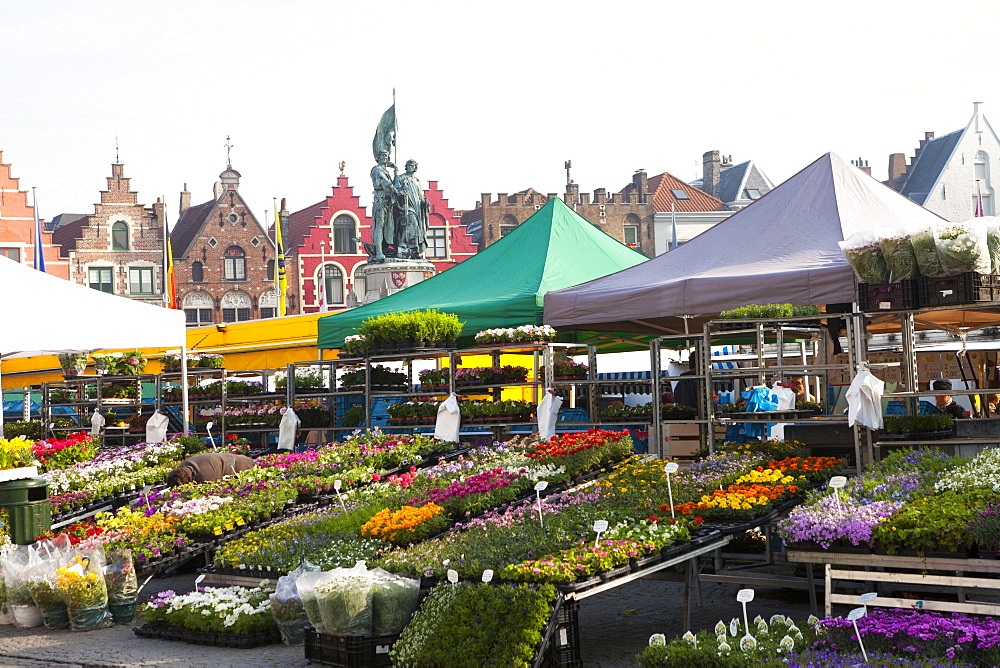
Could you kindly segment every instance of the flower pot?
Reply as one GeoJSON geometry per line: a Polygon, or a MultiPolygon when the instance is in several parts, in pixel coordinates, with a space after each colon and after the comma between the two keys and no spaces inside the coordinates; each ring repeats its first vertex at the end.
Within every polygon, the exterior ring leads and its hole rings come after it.
{"type": "Polygon", "coordinates": [[[111,614],[114,625],[130,624],[134,620],[137,604],[136,600],[129,603],[109,603],[108,610],[111,614]]]}
{"type": "Polygon", "coordinates": [[[19,628],[34,628],[42,625],[43,621],[41,613],[36,605],[15,605],[10,607],[12,608],[14,619],[14,625],[19,628]]]}
{"type": "Polygon", "coordinates": [[[629,563],[600,572],[598,575],[602,582],[607,582],[611,580],[616,579],[624,575],[629,573],[631,569],[629,563]]]}

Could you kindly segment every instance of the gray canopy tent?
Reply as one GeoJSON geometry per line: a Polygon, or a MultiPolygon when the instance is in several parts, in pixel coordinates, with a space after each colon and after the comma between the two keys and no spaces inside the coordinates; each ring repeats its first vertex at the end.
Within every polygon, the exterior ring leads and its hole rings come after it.
{"type": "Polygon", "coordinates": [[[724,310],[755,303],[786,303],[812,305],[855,302],[855,276],[837,243],[855,232],[879,226],[919,227],[940,223],[943,219],[892,190],[829,152],[752,204],[682,246],[642,264],[572,287],[545,294],[544,323],[559,328],[677,334],[700,332],[703,322],[724,310]]]}

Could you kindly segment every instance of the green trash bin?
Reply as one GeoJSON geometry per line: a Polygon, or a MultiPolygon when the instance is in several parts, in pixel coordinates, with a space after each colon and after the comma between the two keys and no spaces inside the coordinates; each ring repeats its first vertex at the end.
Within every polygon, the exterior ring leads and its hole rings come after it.
{"type": "Polygon", "coordinates": [[[7,512],[10,537],[14,543],[25,545],[33,543],[38,536],[48,531],[51,527],[51,507],[48,495],[47,481],[43,478],[30,478],[0,483],[0,507],[7,512]]]}

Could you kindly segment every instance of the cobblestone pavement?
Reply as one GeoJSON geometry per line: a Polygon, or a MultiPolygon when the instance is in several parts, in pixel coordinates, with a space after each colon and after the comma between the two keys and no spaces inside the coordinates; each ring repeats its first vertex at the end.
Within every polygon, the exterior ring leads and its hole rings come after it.
{"type": "MultiPolygon", "coordinates": [[[[41,628],[23,630],[4,625],[0,630],[0,666],[116,667],[121,666],[209,666],[216,668],[254,666],[308,666],[302,648],[273,645],[247,650],[198,646],[178,642],[146,639],[135,636],[130,627],[118,627],[92,632],[49,631],[41,628]]],[[[668,638],[683,633],[683,586],[679,583],[642,579],[580,601],[580,626],[581,654],[586,668],[613,668],[637,666],[634,656],[645,647],[652,633],[665,633],[668,638]]],[[[706,584],[702,587],[703,607],[692,605],[692,630],[710,628],[720,619],[727,621],[741,614],[741,607],[735,600],[735,587],[731,585],[706,584]]],[[[810,613],[805,592],[774,589],[758,589],[755,601],[748,606],[750,618],[759,614],[765,617],[778,613],[804,618],[810,613]]],[[[194,586],[194,574],[150,581],[142,596],[170,589],[189,592],[194,586]]]]}

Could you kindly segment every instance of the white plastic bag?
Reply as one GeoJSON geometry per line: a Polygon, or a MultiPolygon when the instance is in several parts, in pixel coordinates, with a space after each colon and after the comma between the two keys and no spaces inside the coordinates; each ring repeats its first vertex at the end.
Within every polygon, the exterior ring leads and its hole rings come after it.
{"type": "Polygon", "coordinates": [[[992,271],[988,246],[986,225],[977,218],[961,223],[944,223],[935,228],[936,245],[945,276],[953,276],[968,272],[976,272],[987,275],[992,271]]]}
{"type": "Polygon", "coordinates": [[[847,260],[855,271],[859,281],[870,284],[883,284],[888,282],[888,271],[882,251],[881,246],[872,229],[867,229],[856,233],[838,243],[847,260]]]}
{"type": "Polygon", "coordinates": [[[888,282],[892,283],[907,280],[912,280],[919,277],[919,271],[910,236],[903,228],[891,227],[879,228],[877,233],[881,250],[888,272],[888,282]]]}
{"type": "Polygon", "coordinates": [[[941,264],[941,260],[938,253],[934,226],[929,226],[911,232],[910,239],[920,274],[925,277],[941,277],[945,275],[941,264]]]}

